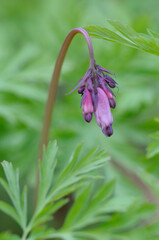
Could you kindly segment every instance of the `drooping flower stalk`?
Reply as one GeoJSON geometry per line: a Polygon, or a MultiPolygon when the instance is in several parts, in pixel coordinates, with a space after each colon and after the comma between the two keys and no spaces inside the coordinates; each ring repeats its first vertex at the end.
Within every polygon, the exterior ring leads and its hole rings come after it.
{"type": "Polygon", "coordinates": [[[66,54],[70,44],[73,38],[77,33],[81,33],[85,38],[88,46],[90,58],[90,63],[89,68],[92,69],[93,69],[94,65],[94,56],[92,44],[91,40],[88,34],[84,29],[80,28],[75,28],[68,34],[60,50],[59,54],[57,58],[52,77],[49,89],[48,98],[46,105],[42,130],[40,146],[39,155],[39,159],[42,160],[43,150],[43,145],[47,145],[48,140],[48,136],[51,122],[53,108],[54,106],[56,95],[61,68],[66,54]]]}
{"type": "Polygon", "coordinates": [[[80,28],[75,28],[68,34],[62,46],[57,59],[51,81],[45,113],[42,131],[40,147],[39,155],[39,159],[42,160],[43,145],[47,145],[49,131],[50,127],[53,108],[54,106],[57,89],[59,76],[64,59],[69,46],[73,38],[77,33],[81,33],[85,38],[88,46],[90,58],[90,63],[89,68],[83,78],[78,81],[76,87],[69,93],[71,93],[78,88],[78,93],[82,95],[81,106],[83,105],[83,117],[86,122],[90,122],[92,119],[94,113],[97,123],[101,128],[102,132],[108,137],[113,134],[112,123],[113,125],[113,117],[110,108],[116,108],[116,103],[113,92],[109,88],[115,88],[117,84],[113,78],[108,75],[112,75],[114,73],[96,64],[94,57],[93,49],[92,45],[91,40],[88,34],[84,29],[80,28]]]}
{"type": "MultiPolygon", "coordinates": [[[[45,110],[43,123],[41,137],[40,145],[39,150],[38,161],[42,161],[43,155],[43,148],[44,144],[46,146],[48,142],[49,129],[50,129],[52,114],[55,101],[59,78],[63,62],[70,44],[74,36],[79,33],[83,35],[87,43],[89,51],[90,59],[89,69],[92,69],[93,72],[94,64],[94,54],[91,40],[88,34],[84,29],[79,27],[74,29],[68,34],[63,43],[58,56],[56,62],[51,80],[50,86],[49,89],[48,97],[45,110]]],[[[35,199],[37,202],[38,191],[40,178],[39,173],[39,168],[37,171],[37,176],[36,195],[36,199],[35,199]]]]}
{"type": "Polygon", "coordinates": [[[115,109],[116,103],[113,94],[109,87],[113,88],[116,86],[116,82],[108,75],[104,73],[112,74],[112,72],[100,66],[95,63],[93,49],[92,45],[91,40],[88,34],[84,29],[80,28],[75,28],[68,34],[62,46],[57,59],[51,81],[45,113],[42,131],[40,147],[39,155],[39,159],[42,160],[43,145],[47,145],[49,131],[50,127],[53,108],[54,106],[57,89],[59,76],[64,59],[69,46],[73,38],[77,33],[81,33],[85,38],[87,42],[88,47],[90,56],[90,63],[89,68],[84,77],[79,81],[77,86],[73,91],[79,86],[78,93],[82,94],[82,98],[81,105],[83,104],[83,114],[85,121],[89,122],[91,121],[93,112],[94,112],[98,124],[101,128],[103,132],[106,136],[111,136],[113,132],[112,127],[113,119],[111,114],[110,107],[115,109]]]}

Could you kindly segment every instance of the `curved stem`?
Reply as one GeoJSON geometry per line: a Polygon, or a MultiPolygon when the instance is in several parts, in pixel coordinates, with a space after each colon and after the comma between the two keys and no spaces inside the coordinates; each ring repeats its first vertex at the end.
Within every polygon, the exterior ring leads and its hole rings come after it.
{"type": "MultiPolygon", "coordinates": [[[[43,123],[41,138],[39,150],[38,160],[42,161],[43,155],[43,145],[47,145],[49,132],[50,127],[51,123],[52,114],[55,101],[59,78],[63,62],[70,44],[73,38],[77,33],[81,33],[85,38],[88,46],[90,58],[90,68],[93,69],[94,67],[94,56],[92,44],[91,40],[87,32],[82,28],[75,28],[69,33],[65,39],[61,48],[58,56],[56,62],[50,84],[47,102],[46,105],[43,123]]],[[[36,195],[36,199],[37,201],[37,197],[39,185],[39,169],[37,169],[37,178],[36,195]]]]}
{"type": "Polygon", "coordinates": [[[58,80],[60,75],[61,69],[66,53],[73,38],[77,33],[82,33],[85,38],[87,42],[88,47],[90,56],[90,68],[93,68],[94,66],[94,56],[93,49],[92,45],[91,40],[88,34],[84,29],[80,28],[75,28],[68,34],[61,48],[58,56],[56,62],[53,73],[49,90],[48,99],[46,105],[45,113],[44,118],[42,130],[41,140],[40,144],[39,155],[39,159],[42,160],[43,152],[43,145],[47,145],[48,140],[48,136],[51,122],[53,108],[54,106],[56,95],[58,84],[58,80]]]}

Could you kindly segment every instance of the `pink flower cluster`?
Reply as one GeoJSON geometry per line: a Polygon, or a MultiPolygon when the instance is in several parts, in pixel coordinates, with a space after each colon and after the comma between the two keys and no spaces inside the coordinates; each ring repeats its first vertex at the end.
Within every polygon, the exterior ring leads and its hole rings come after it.
{"type": "Polygon", "coordinates": [[[76,87],[71,92],[78,88],[78,93],[82,95],[81,106],[83,106],[83,114],[84,120],[89,123],[92,119],[94,113],[97,123],[101,128],[103,133],[108,137],[112,135],[113,134],[113,130],[112,126],[113,122],[113,117],[111,112],[111,108],[115,108],[116,107],[116,103],[113,92],[112,92],[110,88],[115,88],[117,84],[113,78],[109,76],[113,74],[112,72],[94,63],[94,69],[89,68],[85,75],[82,79],[80,79],[76,87]]]}

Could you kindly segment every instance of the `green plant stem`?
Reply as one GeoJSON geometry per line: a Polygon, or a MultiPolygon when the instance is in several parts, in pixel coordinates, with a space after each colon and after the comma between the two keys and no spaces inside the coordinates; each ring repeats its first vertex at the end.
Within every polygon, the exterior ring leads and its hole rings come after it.
{"type": "Polygon", "coordinates": [[[29,235],[29,234],[33,227],[32,226],[34,219],[34,215],[28,224],[25,228],[23,232],[22,239],[22,240],[26,240],[28,235],[29,235]]]}
{"type": "Polygon", "coordinates": [[[70,44],[73,38],[77,33],[82,33],[85,38],[87,42],[89,50],[90,58],[90,68],[93,68],[94,64],[94,56],[93,49],[92,45],[91,40],[88,34],[84,29],[80,28],[75,28],[68,34],[62,46],[58,56],[56,62],[53,73],[49,90],[47,104],[46,102],[46,107],[45,111],[43,124],[41,138],[39,153],[39,159],[42,160],[43,152],[43,145],[47,145],[48,140],[48,136],[50,127],[53,109],[55,101],[58,84],[58,82],[61,70],[62,65],[66,54],[70,44]]]}
{"type": "MultiPolygon", "coordinates": [[[[58,84],[58,82],[62,66],[64,59],[70,44],[73,38],[77,33],[81,33],[85,38],[88,46],[90,58],[90,68],[93,69],[94,65],[94,56],[92,44],[91,40],[88,34],[85,29],[79,28],[75,28],[69,33],[64,41],[57,58],[52,77],[49,89],[48,97],[45,110],[43,125],[42,130],[40,145],[38,159],[38,161],[42,161],[43,155],[43,146],[48,144],[48,140],[49,130],[50,128],[52,115],[53,109],[55,102],[56,95],[58,84]]],[[[36,196],[36,200],[37,198],[38,191],[39,185],[39,168],[37,171],[37,177],[36,196]]]]}
{"type": "Polygon", "coordinates": [[[147,184],[133,171],[129,169],[128,169],[120,163],[114,160],[111,160],[112,163],[114,167],[118,169],[118,171],[119,171],[134,183],[142,192],[145,198],[146,199],[150,202],[154,203],[158,205],[159,204],[159,200],[158,198],[147,184]]]}
{"type": "Polygon", "coordinates": [[[28,233],[29,235],[30,229],[26,228],[23,233],[22,238],[22,240],[26,240],[27,238],[28,233]]]}

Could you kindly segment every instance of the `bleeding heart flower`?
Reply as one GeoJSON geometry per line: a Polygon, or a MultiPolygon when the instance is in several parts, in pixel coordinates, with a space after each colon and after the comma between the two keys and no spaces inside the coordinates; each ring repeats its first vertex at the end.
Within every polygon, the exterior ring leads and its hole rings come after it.
{"type": "Polygon", "coordinates": [[[113,117],[111,111],[110,106],[107,95],[106,94],[102,89],[98,87],[97,89],[98,95],[98,101],[95,113],[95,116],[97,123],[101,128],[103,132],[106,136],[111,136],[113,133],[112,125],[113,121],[113,117]]]}
{"type": "Polygon", "coordinates": [[[92,119],[93,113],[94,112],[97,123],[101,128],[103,133],[108,137],[112,135],[113,134],[113,130],[112,126],[113,122],[113,118],[110,107],[111,108],[115,108],[116,107],[116,103],[115,99],[114,94],[110,89],[111,88],[115,88],[117,84],[115,80],[107,74],[113,75],[114,73],[98,65],[97,65],[94,60],[94,66],[93,68],[89,68],[84,77],[78,81],[77,85],[76,86],[70,93],[74,91],[77,87],[78,89],[78,93],[82,95],[81,106],[83,105],[83,114],[84,120],[89,123],[92,119]]]}
{"type": "Polygon", "coordinates": [[[90,122],[92,119],[93,112],[94,110],[91,96],[90,91],[89,93],[88,89],[84,89],[86,90],[84,91],[82,99],[81,104],[83,104],[83,115],[84,119],[86,122],[90,122]]]}

